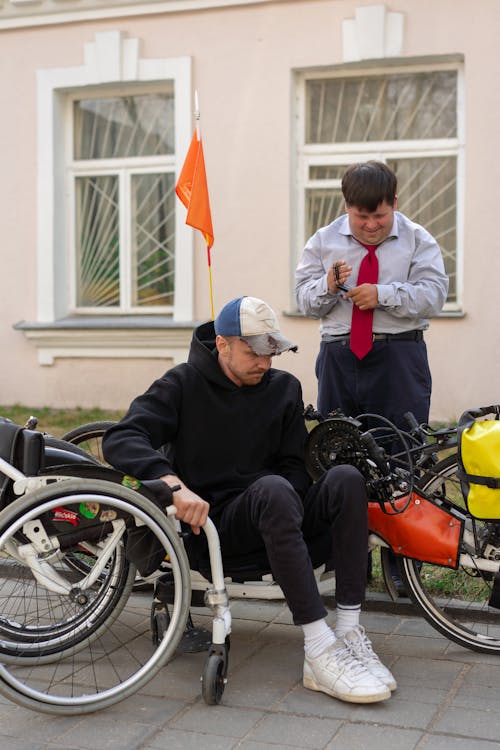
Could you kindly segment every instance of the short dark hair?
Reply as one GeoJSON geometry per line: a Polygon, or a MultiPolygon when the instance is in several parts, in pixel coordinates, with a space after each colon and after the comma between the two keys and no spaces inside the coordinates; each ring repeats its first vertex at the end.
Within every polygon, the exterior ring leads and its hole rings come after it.
{"type": "Polygon", "coordinates": [[[344,174],[341,185],[344,198],[347,205],[352,206],[372,212],[385,200],[391,207],[396,199],[397,185],[397,179],[395,173],[383,162],[372,160],[351,165],[344,174]]]}

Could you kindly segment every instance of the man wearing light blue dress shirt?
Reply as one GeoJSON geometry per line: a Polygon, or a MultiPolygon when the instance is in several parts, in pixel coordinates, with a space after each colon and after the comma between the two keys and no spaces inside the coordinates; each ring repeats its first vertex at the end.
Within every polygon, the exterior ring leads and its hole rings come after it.
{"type": "Polygon", "coordinates": [[[403,429],[408,427],[402,415],[411,410],[419,423],[428,422],[431,393],[431,379],[424,336],[430,318],[439,314],[446,299],[448,284],[440,249],[436,241],[424,228],[397,211],[396,175],[382,162],[371,161],[351,166],[343,176],[342,187],[347,213],[316,232],[308,241],[296,271],[296,296],[299,309],[307,316],[319,319],[321,340],[316,366],[318,381],[318,410],[325,415],[336,408],[351,416],[363,413],[375,413],[384,416],[403,429]],[[354,305],[363,310],[373,310],[373,346],[361,360],[350,349],[351,322],[354,305]],[[374,247],[378,263],[378,282],[357,284],[358,271],[368,246],[374,247]]]}
{"type": "MultiPolygon", "coordinates": [[[[342,185],[346,214],[316,232],[307,243],[296,271],[296,297],[299,310],[307,316],[320,320],[320,349],[316,362],[316,373],[318,380],[318,411],[325,416],[337,409],[347,416],[374,414],[387,418],[403,431],[409,429],[404,413],[412,411],[418,423],[428,423],[432,383],[424,337],[430,318],[439,314],[446,299],[448,287],[441,251],[434,237],[425,229],[397,211],[397,177],[383,162],[370,161],[350,166],[342,178],[342,185]],[[363,316],[353,312],[355,307],[370,319],[369,352],[357,354],[355,319],[363,316]],[[358,275],[363,260],[368,254],[375,259],[375,280],[367,284],[366,273],[358,283],[358,275]]],[[[397,593],[401,596],[406,595],[395,560],[391,556],[391,572],[397,593]]],[[[395,453],[404,449],[397,440],[388,443],[387,451],[395,453]]],[[[365,428],[379,426],[381,421],[366,419],[365,428]]],[[[368,576],[372,570],[369,556],[368,576]]]]}

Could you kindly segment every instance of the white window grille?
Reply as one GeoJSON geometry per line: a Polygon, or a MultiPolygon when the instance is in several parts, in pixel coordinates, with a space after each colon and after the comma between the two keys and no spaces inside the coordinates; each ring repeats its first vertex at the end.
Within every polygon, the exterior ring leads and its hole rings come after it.
{"type": "Polygon", "coordinates": [[[79,98],[72,101],[73,151],[70,168],[73,180],[75,220],[74,225],[75,273],[74,306],[78,312],[172,312],[175,296],[175,174],[173,81],[160,92],[79,98]]]}

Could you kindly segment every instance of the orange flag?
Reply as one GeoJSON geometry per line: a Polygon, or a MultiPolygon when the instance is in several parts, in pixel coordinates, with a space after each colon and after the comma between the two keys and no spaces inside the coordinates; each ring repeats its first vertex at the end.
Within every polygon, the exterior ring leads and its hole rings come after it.
{"type": "Polygon", "coordinates": [[[202,232],[209,250],[213,246],[214,238],[210,206],[206,174],[202,142],[195,131],[183,166],[176,187],[176,193],[187,209],[186,224],[202,232]]]}

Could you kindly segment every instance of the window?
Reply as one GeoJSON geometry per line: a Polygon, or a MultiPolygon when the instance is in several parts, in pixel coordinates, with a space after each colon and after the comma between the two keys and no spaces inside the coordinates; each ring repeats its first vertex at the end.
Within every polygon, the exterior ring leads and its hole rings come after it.
{"type": "Polygon", "coordinates": [[[57,358],[72,357],[162,358],[178,362],[186,359],[193,326],[193,230],[185,225],[185,210],[180,201],[174,199],[174,187],[192,136],[192,90],[190,57],[144,59],[140,55],[140,40],[115,30],[97,32],[94,40],[85,43],[82,66],[49,68],[37,70],[37,199],[37,252],[38,272],[36,321],[21,321],[17,326],[37,348],[40,364],[51,366],[57,358]]]}
{"type": "Polygon", "coordinates": [[[75,263],[75,308],[80,312],[102,312],[171,311],[174,303],[175,235],[175,187],[173,86],[171,81],[167,93],[151,93],[78,99],[73,102],[73,159],[70,167],[73,175],[75,220],[74,233],[75,263]]]}
{"type": "Polygon", "coordinates": [[[373,158],[385,161],[398,175],[398,209],[431,232],[439,242],[450,281],[447,309],[460,309],[460,286],[457,282],[458,274],[461,199],[457,177],[460,173],[463,156],[460,137],[460,81],[458,65],[445,64],[430,70],[416,67],[384,71],[344,69],[333,74],[302,74],[299,78],[299,105],[301,128],[298,160],[300,192],[299,197],[301,224],[297,227],[300,246],[320,227],[329,223],[344,212],[341,178],[347,166],[354,162],[373,158]]]}

